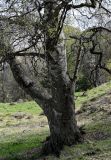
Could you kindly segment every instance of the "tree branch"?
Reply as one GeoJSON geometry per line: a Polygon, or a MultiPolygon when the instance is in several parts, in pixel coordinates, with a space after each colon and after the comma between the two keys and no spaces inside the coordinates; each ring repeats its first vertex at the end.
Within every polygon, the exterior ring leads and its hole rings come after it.
{"type": "Polygon", "coordinates": [[[95,32],[100,31],[106,31],[110,33],[111,33],[111,29],[100,26],[99,27],[95,27],[89,28],[88,27],[87,32],[91,31],[95,32]]]}
{"type": "Polygon", "coordinates": [[[104,70],[110,74],[111,76],[111,69],[109,69],[103,65],[100,65],[100,68],[104,70]]]}
{"type": "Polygon", "coordinates": [[[102,63],[103,56],[103,52],[101,52],[95,51],[96,43],[95,45],[93,41],[92,45],[93,44],[92,48],[90,50],[91,54],[98,55],[99,55],[99,59],[97,65],[95,66],[95,70],[98,68],[102,69],[109,73],[111,76],[111,69],[109,69],[104,65],[102,63]]]}
{"type": "Polygon", "coordinates": [[[74,74],[72,80],[74,83],[76,81],[79,68],[80,67],[81,55],[82,51],[81,53],[81,41],[80,39],[80,43],[78,47],[77,56],[75,67],[74,74]]]}
{"type": "Polygon", "coordinates": [[[95,4],[96,1],[95,0],[91,0],[91,3],[87,3],[86,1],[86,3],[82,3],[77,5],[71,4],[69,4],[67,8],[69,8],[67,10],[80,8],[84,7],[91,8],[95,8],[96,6],[96,2],[95,4]]]}
{"type": "Polygon", "coordinates": [[[22,52],[24,53],[20,52],[21,53],[17,52],[19,53],[14,53],[11,55],[16,57],[17,56],[28,56],[26,57],[31,56],[36,56],[40,58],[45,59],[45,54],[42,54],[34,52],[22,52]]]}
{"type": "Polygon", "coordinates": [[[26,93],[27,93],[36,101],[37,101],[38,104],[42,105],[51,100],[52,96],[44,89],[40,88],[35,82],[28,77],[26,72],[24,70],[21,64],[19,64],[21,63],[17,61],[16,58],[10,58],[9,62],[13,75],[15,79],[18,83],[22,89],[24,89],[26,93]]]}

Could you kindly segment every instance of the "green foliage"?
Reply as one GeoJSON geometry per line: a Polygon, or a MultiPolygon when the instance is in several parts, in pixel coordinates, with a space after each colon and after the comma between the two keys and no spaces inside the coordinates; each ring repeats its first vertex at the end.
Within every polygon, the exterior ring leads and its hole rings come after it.
{"type": "Polygon", "coordinates": [[[64,31],[66,39],[66,45],[67,55],[70,51],[71,53],[71,46],[74,44],[75,40],[70,38],[70,36],[75,35],[75,34],[78,35],[82,32],[77,28],[71,27],[73,26],[65,25],[64,27],[64,31]]]}
{"type": "Polygon", "coordinates": [[[81,73],[80,73],[76,83],[76,92],[81,91],[86,91],[86,90],[91,88],[91,85],[86,77],[81,73]]]}
{"type": "Polygon", "coordinates": [[[73,35],[78,35],[82,32],[77,28],[75,28],[71,26],[66,25],[64,26],[64,30],[66,41],[65,45],[66,44],[67,57],[68,63],[68,71],[71,76],[72,76],[73,70],[74,72],[75,58],[75,53],[71,53],[74,51],[72,51],[73,49],[72,50],[74,43],[75,45],[75,40],[71,38],[69,37],[73,35]]]}

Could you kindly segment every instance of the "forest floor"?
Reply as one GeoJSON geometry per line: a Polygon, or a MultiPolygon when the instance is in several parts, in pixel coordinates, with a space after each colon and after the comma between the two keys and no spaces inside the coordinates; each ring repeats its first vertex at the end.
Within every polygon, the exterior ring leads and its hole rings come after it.
{"type": "MultiPolygon", "coordinates": [[[[106,83],[100,86],[87,91],[88,92],[78,92],[75,97],[76,101],[76,113],[77,121],[79,126],[83,126],[85,132],[84,137],[84,141],[82,144],[78,144],[70,147],[65,146],[61,153],[60,160],[106,160],[111,160],[111,82],[106,83]]],[[[41,109],[37,106],[35,102],[26,102],[22,103],[10,103],[0,104],[0,160],[59,160],[59,159],[53,156],[43,157],[42,159],[38,158],[38,154],[42,143],[49,134],[48,124],[45,116],[40,113],[42,113],[41,109]]]]}

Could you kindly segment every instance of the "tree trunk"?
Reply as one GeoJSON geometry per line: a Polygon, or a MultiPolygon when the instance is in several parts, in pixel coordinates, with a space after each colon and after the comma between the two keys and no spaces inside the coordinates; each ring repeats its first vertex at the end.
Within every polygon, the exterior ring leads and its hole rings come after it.
{"type": "Polygon", "coordinates": [[[64,40],[64,36],[63,31],[60,36],[60,40],[59,43],[50,47],[50,41],[47,41],[47,45],[46,46],[49,71],[49,76],[51,81],[50,83],[50,87],[52,91],[52,100],[45,109],[44,111],[46,116],[47,116],[50,130],[50,137],[46,141],[43,148],[43,153],[47,154],[51,153],[55,153],[58,157],[59,155],[61,150],[64,145],[70,145],[75,144],[79,141],[81,140],[81,134],[77,126],[76,120],[75,117],[74,95],[74,88],[75,88],[74,84],[70,79],[67,73],[67,65],[66,50],[64,40]]]}
{"type": "Polygon", "coordinates": [[[56,106],[57,105],[53,106],[54,104],[46,109],[45,112],[46,117],[47,115],[50,131],[50,136],[46,141],[43,148],[43,152],[45,155],[51,153],[56,154],[56,156],[59,156],[60,152],[64,145],[68,145],[69,146],[75,144],[81,140],[81,134],[77,126],[77,124],[76,122],[74,108],[72,96],[69,94],[67,98],[66,96],[66,101],[64,102],[64,106],[60,106],[60,103],[58,103],[58,107],[56,106]],[[57,107],[58,108],[60,109],[58,111],[57,107]]]}
{"type": "Polygon", "coordinates": [[[49,95],[46,91],[46,94],[44,94],[44,89],[40,90],[39,87],[36,86],[34,82],[29,79],[22,70],[20,64],[19,67],[13,59],[10,60],[10,66],[16,80],[25,91],[29,93],[34,100],[40,105],[41,105],[48,120],[50,131],[50,136],[46,141],[44,144],[43,151],[44,154],[55,153],[58,157],[59,155],[61,150],[64,145],[69,145],[76,144],[81,139],[81,135],[79,129],[78,129],[75,117],[74,98],[73,94],[74,92],[74,82],[71,81],[67,73],[67,64],[66,49],[64,40],[64,36],[63,32],[60,31],[59,36],[57,30],[58,26],[58,22],[59,12],[56,13],[56,8],[57,2],[54,0],[55,4],[52,0],[52,3],[47,0],[45,0],[46,4],[45,9],[45,15],[46,19],[45,24],[46,28],[45,39],[45,47],[46,61],[48,70],[48,74],[50,85],[51,95],[49,95]],[[58,14],[58,15],[55,15],[55,13],[58,14]]]}
{"type": "Polygon", "coordinates": [[[11,58],[9,62],[10,64],[11,69],[15,78],[15,79],[24,90],[41,106],[48,120],[50,131],[50,136],[46,141],[43,148],[43,153],[46,154],[52,153],[57,155],[58,157],[59,155],[61,150],[64,145],[70,145],[75,144],[79,141],[81,140],[81,135],[76,122],[75,116],[74,95],[73,97],[74,91],[74,86],[72,82],[67,74],[67,69],[66,52],[65,45],[63,40],[60,40],[60,41],[57,45],[50,48],[50,44],[47,43],[46,50],[47,48],[47,64],[49,71],[50,87],[51,91],[51,95],[43,89],[41,89],[36,85],[34,81],[30,80],[26,74],[27,73],[23,71],[21,64],[17,62],[15,58],[11,58]]]}

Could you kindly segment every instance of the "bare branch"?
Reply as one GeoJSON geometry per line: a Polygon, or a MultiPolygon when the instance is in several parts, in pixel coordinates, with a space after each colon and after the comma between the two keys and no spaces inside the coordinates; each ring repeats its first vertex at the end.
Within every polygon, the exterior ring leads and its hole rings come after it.
{"type": "Polygon", "coordinates": [[[69,9],[67,10],[80,8],[86,7],[89,8],[95,8],[96,6],[96,2],[95,4],[96,0],[92,0],[91,2],[93,3],[89,3],[85,2],[87,3],[82,3],[78,5],[70,4],[69,4],[67,8],[69,9]]]}
{"type": "Polygon", "coordinates": [[[34,56],[32,57],[36,56],[40,58],[45,59],[46,58],[45,54],[42,54],[34,52],[19,52],[17,53],[13,53],[12,56],[28,56],[26,57],[30,56],[34,56]]]}
{"type": "Polygon", "coordinates": [[[10,58],[9,62],[11,69],[13,73],[13,75],[15,79],[21,87],[22,88],[27,92],[25,93],[28,93],[31,97],[37,101],[38,99],[38,102],[40,105],[46,103],[46,102],[51,100],[52,97],[51,96],[45,89],[38,87],[37,83],[36,83],[28,77],[26,72],[24,70],[20,62],[16,62],[18,61],[14,58],[10,58]]]}

